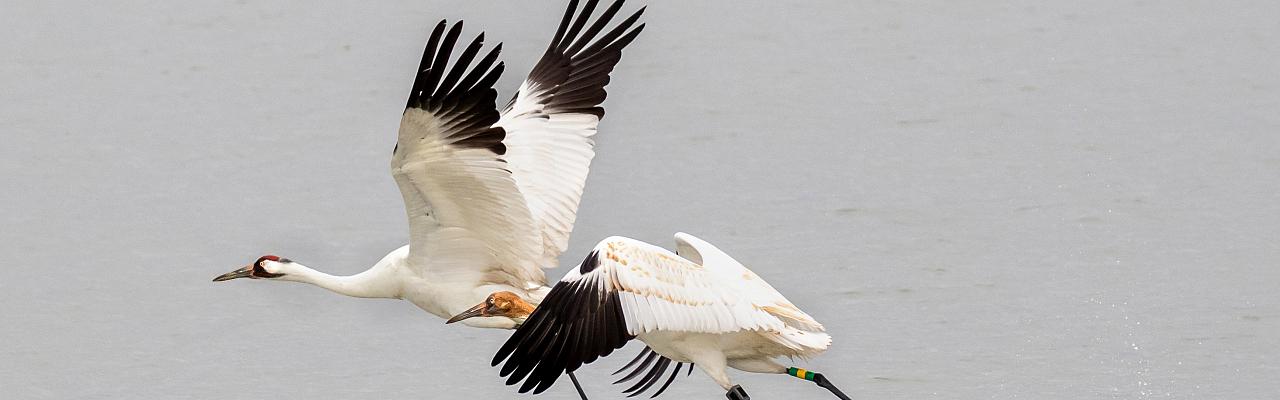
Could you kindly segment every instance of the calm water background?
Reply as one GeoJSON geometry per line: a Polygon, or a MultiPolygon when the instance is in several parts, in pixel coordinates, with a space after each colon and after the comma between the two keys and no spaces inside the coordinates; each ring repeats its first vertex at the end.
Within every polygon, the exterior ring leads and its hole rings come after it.
{"type": "MultiPolygon", "coordinates": [[[[645,17],[648,27],[617,68],[577,229],[562,265],[571,265],[599,239],[615,233],[666,245],[679,229],[703,236],[740,258],[826,325],[836,340],[831,351],[805,366],[827,374],[857,399],[1265,399],[1280,389],[1280,83],[1280,6],[1275,2],[1032,2],[652,1],[645,17]]],[[[512,398],[487,361],[507,333],[449,326],[405,302],[347,299],[301,285],[246,281],[212,284],[209,279],[269,252],[334,273],[356,273],[407,240],[401,200],[387,169],[403,100],[430,25],[442,18],[467,20],[468,36],[486,29],[491,42],[503,41],[508,73],[498,85],[505,100],[544,49],[564,8],[562,2],[272,2],[255,0],[179,2],[46,2],[5,0],[0,17],[0,391],[2,399],[334,399],[512,398]]],[[[820,389],[784,376],[734,375],[757,399],[828,398],[820,389]]],[[[581,373],[595,399],[617,397],[605,379],[639,348],[634,345],[581,373]]],[[[674,384],[665,398],[722,398],[719,388],[699,372],[674,384]]],[[[575,399],[566,380],[539,398],[575,399]]]]}

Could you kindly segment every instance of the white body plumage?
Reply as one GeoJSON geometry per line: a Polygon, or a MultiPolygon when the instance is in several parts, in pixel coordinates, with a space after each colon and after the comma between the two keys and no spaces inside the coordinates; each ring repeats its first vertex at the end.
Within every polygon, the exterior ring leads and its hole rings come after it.
{"type": "Polygon", "coordinates": [[[828,348],[832,340],[821,325],[748,268],[711,244],[686,233],[675,234],[677,253],[630,238],[611,237],[599,243],[579,267],[566,275],[494,357],[495,365],[505,360],[502,375],[512,375],[508,382],[524,381],[521,391],[544,391],[564,370],[571,371],[622,346],[630,338],[640,339],[655,352],[672,361],[695,364],[727,390],[734,386],[725,371],[729,368],[761,373],[786,373],[787,368],[773,360],[779,357],[812,358],[828,348]],[[559,355],[560,359],[547,359],[546,355],[559,355]]]}
{"type": "MultiPolygon", "coordinates": [[[[536,305],[549,290],[543,269],[556,267],[559,254],[566,248],[594,151],[593,147],[610,73],[621,58],[621,52],[645,26],[637,23],[643,8],[606,30],[624,3],[617,1],[593,17],[598,0],[589,0],[580,10],[578,0],[571,0],[553,40],[509,104],[499,112],[493,85],[505,68],[497,59],[501,44],[479,58],[484,42],[483,32],[455,56],[454,49],[462,30],[462,21],[451,26],[442,20],[431,32],[404,109],[390,168],[403,198],[410,228],[409,244],[390,253],[366,271],[352,276],[333,276],[276,256],[262,256],[255,263],[214,279],[257,278],[304,282],[350,296],[406,299],[431,314],[447,319],[498,291],[511,292],[536,305]]],[[[470,327],[513,328],[522,320],[496,315],[465,320],[470,327]]]]}

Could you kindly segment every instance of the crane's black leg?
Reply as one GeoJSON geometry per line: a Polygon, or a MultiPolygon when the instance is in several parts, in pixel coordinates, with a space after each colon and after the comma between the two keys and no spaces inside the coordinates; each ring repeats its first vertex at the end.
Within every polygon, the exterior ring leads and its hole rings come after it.
{"type": "Polygon", "coordinates": [[[731,400],[750,400],[750,398],[740,385],[735,385],[729,389],[730,390],[726,393],[726,397],[731,400]]]}
{"type": "Polygon", "coordinates": [[[786,369],[787,374],[798,378],[814,382],[819,386],[827,389],[842,400],[852,400],[821,374],[794,367],[791,367],[786,369]]]}
{"type": "Polygon", "coordinates": [[[566,372],[568,376],[569,376],[579,395],[582,400],[589,400],[585,394],[585,393],[573,372],[566,372]]]}
{"type": "Polygon", "coordinates": [[[842,392],[821,374],[816,372],[813,381],[818,385],[829,390],[835,395],[842,400],[852,400],[842,392]]]}

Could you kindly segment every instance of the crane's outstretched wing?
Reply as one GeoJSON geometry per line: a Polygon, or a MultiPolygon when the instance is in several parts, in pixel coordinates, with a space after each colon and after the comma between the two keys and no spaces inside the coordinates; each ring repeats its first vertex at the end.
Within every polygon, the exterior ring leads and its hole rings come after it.
{"type": "Polygon", "coordinates": [[[502,155],[506,152],[504,128],[494,126],[500,117],[495,107],[496,91],[491,87],[503,71],[503,63],[495,64],[501,45],[494,48],[468,71],[469,66],[483,46],[483,33],[468,45],[449,69],[448,62],[463,25],[460,21],[445,33],[446,22],[441,20],[430,36],[403,115],[391,168],[404,200],[410,227],[410,264],[436,279],[457,282],[505,282],[517,288],[545,282],[545,276],[533,261],[540,253],[538,230],[502,155]]]}
{"type": "Polygon", "coordinates": [[[606,96],[604,88],[610,81],[609,74],[621,58],[621,50],[639,34],[644,24],[631,29],[643,12],[642,8],[610,30],[599,35],[623,5],[623,0],[614,1],[591,25],[586,27],[599,0],[589,0],[575,17],[578,1],[572,0],[569,5],[550,45],[506,108],[496,126],[505,130],[507,152],[504,157],[539,229],[542,246],[539,264],[546,269],[556,267],[556,259],[567,246],[591,160],[597,126],[604,113],[600,106],[606,96]]]}
{"type": "Polygon", "coordinates": [[[500,371],[510,385],[524,380],[519,392],[546,390],[565,371],[572,372],[582,365],[610,353],[638,335],[656,331],[719,333],[755,331],[793,350],[796,356],[808,356],[814,347],[825,348],[830,339],[819,324],[749,270],[711,245],[690,235],[676,234],[677,248],[691,253],[688,259],[662,248],[632,239],[613,236],[600,242],[577,269],[573,270],[554,287],[524,323],[499,350],[493,361],[494,365],[505,362],[500,371]]]}

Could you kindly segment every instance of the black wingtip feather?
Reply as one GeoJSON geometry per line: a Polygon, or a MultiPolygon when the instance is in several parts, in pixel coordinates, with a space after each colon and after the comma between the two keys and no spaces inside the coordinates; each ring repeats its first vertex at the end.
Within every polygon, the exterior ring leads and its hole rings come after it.
{"type": "Polygon", "coordinates": [[[595,270],[599,264],[599,254],[598,250],[593,250],[588,254],[579,267],[579,273],[583,275],[587,274],[595,270]]]}
{"type": "Polygon", "coordinates": [[[630,388],[624,391],[624,393],[632,393],[627,397],[633,397],[642,393],[654,384],[658,378],[667,368],[672,360],[664,357],[659,360],[644,378],[643,378],[630,388]]]}
{"type": "Polygon", "coordinates": [[[651,348],[646,346],[642,351],[635,356],[630,362],[621,368],[616,371],[611,374],[616,375],[630,368],[636,364],[651,352],[651,348]]]}
{"type": "Polygon", "coordinates": [[[589,0],[583,8],[578,14],[569,30],[565,35],[557,49],[559,52],[564,53],[568,46],[578,39],[578,34],[589,19],[591,15],[598,3],[598,0],[589,0]]]}
{"type": "Polygon", "coordinates": [[[459,21],[448,28],[447,20],[442,20],[433,29],[422,56],[406,105],[406,109],[420,109],[431,113],[445,129],[444,139],[456,146],[487,149],[499,155],[505,154],[505,131],[493,125],[501,118],[495,106],[497,93],[492,87],[504,70],[504,64],[500,62],[494,65],[500,53],[501,43],[489,52],[478,62],[472,63],[484,45],[484,32],[477,35],[459,55],[453,66],[448,63],[463,28],[463,21],[459,21]]]}
{"type": "MultiPolygon", "coordinates": [[[[460,93],[467,88],[456,87],[467,67],[478,53],[484,41],[484,33],[482,32],[466,47],[456,61],[458,68],[452,68],[440,84],[440,91],[446,93],[445,98],[460,93]]],[[[484,65],[477,65],[473,68],[477,70],[488,67],[484,65]]],[[[443,99],[434,99],[438,102],[443,102],[443,99]]]]}
{"type": "MultiPolygon", "coordinates": [[[[614,373],[615,375],[628,369],[632,369],[627,375],[612,384],[619,384],[624,383],[644,374],[641,378],[630,387],[624,390],[623,393],[629,393],[629,397],[636,396],[646,391],[657,383],[673,361],[657,353],[646,347],[628,364],[614,373]]],[[[677,363],[675,368],[665,382],[650,398],[656,397],[668,388],[676,377],[685,363],[677,363]]],[[[688,368],[690,374],[694,365],[690,363],[688,368]]]]}
{"type": "Polygon", "coordinates": [[[576,54],[588,43],[595,38],[595,35],[603,29],[620,9],[623,3],[622,1],[616,1],[609,6],[583,34],[582,37],[575,41],[569,48],[564,51],[565,54],[576,54]]]}
{"type": "Polygon", "coordinates": [[[624,20],[603,36],[589,47],[578,54],[581,58],[589,58],[597,55],[601,50],[615,43],[617,38],[629,32],[630,27],[641,17],[643,10],[633,13],[633,14],[624,20]]]}
{"type": "Polygon", "coordinates": [[[617,384],[628,381],[639,375],[642,372],[651,364],[653,360],[660,356],[655,352],[651,352],[637,368],[630,373],[624,377],[612,383],[617,384]]]}
{"type": "Polygon", "coordinates": [[[584,33],[583,28],[591,18],[591,12],[598,1],[589,1],[576,15],[577,1],[571,3],[547,51],[535,66],[526,81],[541,89],[536,101],[544,105],[542,111],[546,113],[569,113],[590,114],[603,119],[604,111],[600,106],[607,94],[603,88],[609,83],[608,76],[621,58],[621,50],[637,37],[643,26],[632,28],[647,8],[643,7],[615,26],[606,31],[605,27],[612,21],[624,2],[616,0],[584,33]]]}
{"type": "Polygon", "coordinates": [[[484,58],[479,61],[469,74],[458,83],[454,95],[455,97],[469,92],[480,82],[481,78],[491,71],[493,64],[501,52],[502,42],[493,48],[484,58]]]}
{"type": "Polygon", "coordinates": [[[684,363],[677,363],[677,364],[669,378],[667,380],[650,398],[655,398],[664,392],[671,384],[675,379],[680,371],[680,370],[684,365],[684,363]]]}
{"type": "MultiPolygon", "coordinates": [[[[461,32],[463,21],[459,21],[448,30],[438,48],[429,67],[426,72],[427,74],[424,81],[425,85],[423,88],[424,93],[431,93],[428,100],[440,98],[447,93],[439,91],[439,81],[445,71],[448,67],[448,58],[452,51],[461,32]]],[[[432,103],[429,100],[426,104],[432,103]]],[[[433,104],[428,107],[434,107],[433,104]]]]}
{"type": "Polygon", "coordinates": [[[503,363],[500,374],[506,377],[509,385],[519,384],[518,393],[540,393],[551,387],[559,377],[620,347],[632,338],[625,330],[625,323],[619,323],[621,308],[615,292],[601,292],[598,282],[602,277],[599,273],[583,276],[576,280],[561,282],[552,289],[525,322],[500,349],[494,360],[503,363]],[[625,340],[605,340],[605,338],[625,338],[625,340]],[[622,332],[607,332],[608,329],[616,329],[622,332]],[[615,320],[612,324],[603,321],[615,320]]]}

